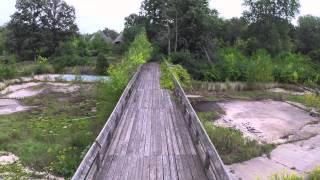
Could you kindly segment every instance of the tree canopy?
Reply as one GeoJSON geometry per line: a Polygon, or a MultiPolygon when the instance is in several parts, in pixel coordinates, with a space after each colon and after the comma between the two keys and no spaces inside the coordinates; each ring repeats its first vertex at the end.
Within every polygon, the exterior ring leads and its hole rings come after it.
{"type": "Polygon", "coordinates": [[[17,11],[11,16],[11,20],[8,25],[7,45],[10,51],[26,59],[35,59],[37,55],[52,55],[60,42],[68,39],[77,33],[78,29],[75,23],[75,9],[62,0],[17,0],[16,5],[17,11]]]}

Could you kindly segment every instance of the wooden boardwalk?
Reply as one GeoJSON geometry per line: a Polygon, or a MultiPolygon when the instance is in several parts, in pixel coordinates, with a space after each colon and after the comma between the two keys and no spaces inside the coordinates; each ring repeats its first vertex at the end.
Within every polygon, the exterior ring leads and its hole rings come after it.
{"type": "Polygon", "coordinates": [[[171,98],[169,92],[160,88],[160,70],[158,64],[148,64],[142,67],[141,74],[137,80],[137,84],[128,101],[128,105],[124,111],[107,152],[106,158],[96,179],[110,179],[115,180],[119,179],[142,180],[156,179],[167,180],[173,180],[177,179],[184,180],[202,180],[207,179],[206,174],[200,160],[181,112],[171,98]]]}
{"type": "Polygon", "coordinates": [[[82,180],[87,179],[102,180],[106,179],[115,180],[201,180],[207,179],[210,180],[231,180],[230,176],[225,167],[220,157],[195,112],[177,78],[172,74],[172,80],[174,84],[174,89],[171,94],[166,90],[160,89],[160,71],[159,64],[153,63],[149,63],[140,67],[126,87],[115,108],[99,135],[93,143],[71,180],[82,180]]]}

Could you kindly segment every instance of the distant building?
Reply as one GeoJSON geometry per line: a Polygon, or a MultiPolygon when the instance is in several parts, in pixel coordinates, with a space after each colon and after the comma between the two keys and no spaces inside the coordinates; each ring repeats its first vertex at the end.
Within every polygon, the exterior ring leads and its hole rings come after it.
{"type": "Polygon", "coordinates": [[[96,38],[98,37],[96,36],[100,36],[105,42],[109,43],[113,43],[113,41],[111,37],[104,35],[106,34],[101,31],[99,31],[93,35],[90,39],[90,42],[94,40],[96,38]]]}
{"type": "Polygon", "coordinates": [[[121,34],[113,41],[113,45],[114,44],[118,45],[123,43],[123,33],[119,33],[121,34]]]}

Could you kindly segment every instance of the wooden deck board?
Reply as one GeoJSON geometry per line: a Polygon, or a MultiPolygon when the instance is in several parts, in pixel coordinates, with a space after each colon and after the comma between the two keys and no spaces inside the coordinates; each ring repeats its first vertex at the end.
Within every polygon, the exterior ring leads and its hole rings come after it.
{"type": "Polygon", "coordinates": [[[136,83],[135,88],[128,101],[128,104],[122,116],[119,124],[116,130],[109,148],[102,168],[98,174],[97,179],[105,179],[160,180],[202,180],[207,179],[204,169],[196,152],[195,147],[190,136],[184,117],[171,98],[169,92],[160,88],[160,69],[158,64],[153,63],[142,66],[142,71],[136,83]]]}

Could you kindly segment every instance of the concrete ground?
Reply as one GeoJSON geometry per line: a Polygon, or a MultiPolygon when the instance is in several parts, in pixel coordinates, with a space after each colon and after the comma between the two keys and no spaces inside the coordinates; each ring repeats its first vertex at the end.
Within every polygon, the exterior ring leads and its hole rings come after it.
{"type": "Polygon", "coordinates": [[[273,174],[281,172],[294,173],[305,175],[310,171],[320,165],[320,120],[311,116],[303,110],[284,102],[267,100],[265,101],[234,101],[218,103],[225,113],[219,120],[215,121],[215,125],[239,129],[246,136],[262,143],[271,143],[279,145],[271,152],[270,157],[258,157],[245,162],[234,164],[228,166],[234,179],[252,180],[261,179],[269,179],[273,174]]]}

